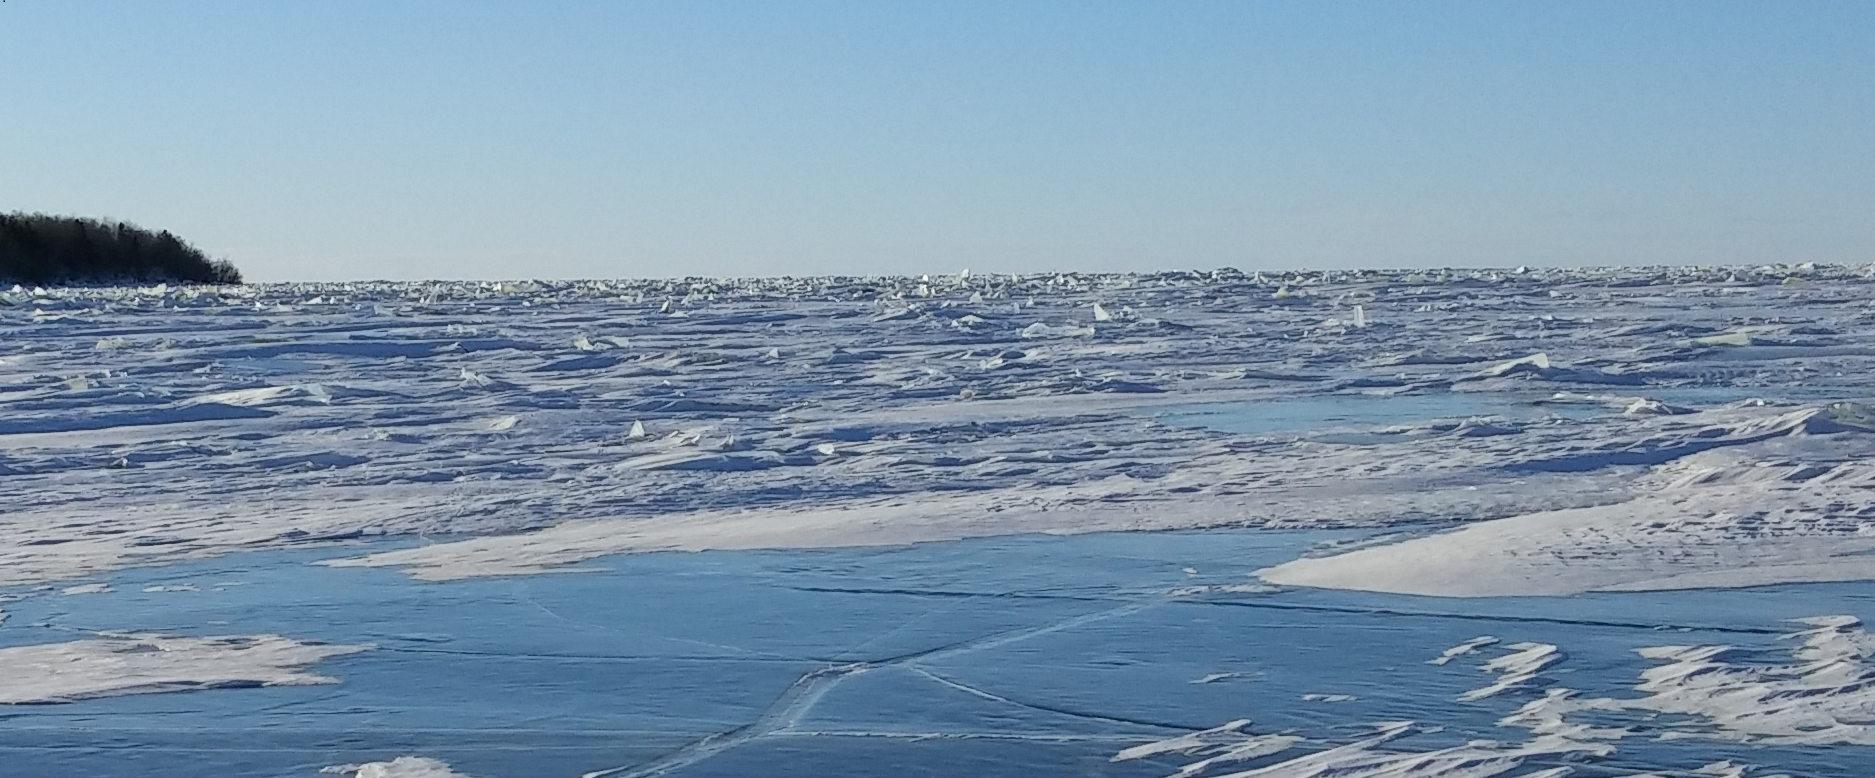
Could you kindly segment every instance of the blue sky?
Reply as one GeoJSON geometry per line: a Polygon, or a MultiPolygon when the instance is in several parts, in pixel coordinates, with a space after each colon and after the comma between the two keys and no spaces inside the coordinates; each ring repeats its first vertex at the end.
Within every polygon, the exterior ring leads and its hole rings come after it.
{"type": "Polygon", "coordinates": [[[995,271],[1875,261],[1875,2],[1514,2],[969,2],[507,2],[396,0],[12,0],[0,5],[0,208],[116,217],[177,232],[256,279],[593,277],[995,271]]]}

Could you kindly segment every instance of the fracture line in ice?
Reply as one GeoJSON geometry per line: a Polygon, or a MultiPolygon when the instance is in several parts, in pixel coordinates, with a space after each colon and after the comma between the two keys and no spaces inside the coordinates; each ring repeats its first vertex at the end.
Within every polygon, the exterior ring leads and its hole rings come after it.
{"type": "MultiPolygon", "coordinates": [[[[740,744],[795,728],[821,699],[847,677],[879,667],[903,665],[1001,646],[1087,624],[1131,614],[1154,604],[1151,600],[1085,614],[1040,626],[1019,628],[872,662],[856,662],[825,667],[806,673],[794,682],[753,721],[742,727],[706,736],[662,757],[646,762],[584,773],[581,778],[643,778],[664,774],[702,761],[740,744]]],[[[996,697],[1005,702],[1031,708],[1036,706],[996,697]]],[[[1088,716],[1068,711],[1044,709],[1067,715],[1088,716]]]]}
{"type": "Polygon", "coordinates": [[[945,686],[979,698],[1036,711],[1087,720],[1130,725],[1158,729],[1183,730],[1189,728],[1184,725],[1084,712],[1061,707],[1020,701],[946,678],[914,665],[911,670],[921,676],[945,686]]]}
{"type": "Polygon", "coordinates": [[[795,681],[752,722],[739,728],[706,736],[662,757],[644,763],[588,772],[580,778],[642,778],[664,774],[702,761],[745,742],[791,727],[799,722],[815,704],[845,677],[871,669],[869,665],[857,663],[819,669],[808,673],[795,681]]]}

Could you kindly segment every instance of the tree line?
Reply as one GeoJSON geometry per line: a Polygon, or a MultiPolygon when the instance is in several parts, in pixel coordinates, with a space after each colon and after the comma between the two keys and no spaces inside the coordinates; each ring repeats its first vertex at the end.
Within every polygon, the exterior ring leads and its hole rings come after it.
{"type": "Polygon", "coordinates": [[[241,284],[241,273],[228,261],[211,259],[200,250],[168,231],[152,231],[129,223],[68,216],[15,212],[0,215],[0,282],[39,285],[99,285],[168,282],[241,284]]]}

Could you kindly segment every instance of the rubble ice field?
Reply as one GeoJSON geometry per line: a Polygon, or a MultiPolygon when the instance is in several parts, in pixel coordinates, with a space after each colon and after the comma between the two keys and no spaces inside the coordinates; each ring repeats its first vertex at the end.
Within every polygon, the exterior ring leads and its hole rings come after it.
{"type": "Polygon", "coordinates": [[[1875,564],[1875,297],[1875,267],[1765,267],[998,275],[628,281],[274,284],[0,291],[0,759],[36,775],[229,775],[436,778],[857,775],[1247,778],[1859,777],[1875,759],[1875,564]]]}

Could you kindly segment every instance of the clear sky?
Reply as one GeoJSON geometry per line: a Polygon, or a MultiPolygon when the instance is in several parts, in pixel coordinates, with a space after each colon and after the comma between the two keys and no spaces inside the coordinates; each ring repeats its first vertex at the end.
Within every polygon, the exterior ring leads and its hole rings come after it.
{"type": "Polygon", "coordinates": [[[258,280],[670,276],[991,271],[1875,261],[1875,2],[1660,0],[1293,2],[958,0],[555,2],[452,0],[8,0],[0,5],[0,209],[88,214],[173,230],[258,280]]]}

